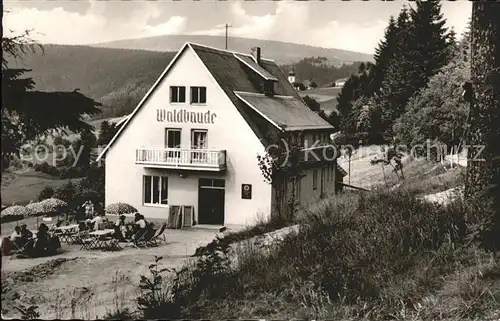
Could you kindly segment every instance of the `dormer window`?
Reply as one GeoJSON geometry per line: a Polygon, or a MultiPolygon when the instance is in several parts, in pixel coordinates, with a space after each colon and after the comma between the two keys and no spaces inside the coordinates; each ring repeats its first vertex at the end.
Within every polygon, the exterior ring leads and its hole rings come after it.
{"type": "Polygon", "coordinates": [[[275,93],[275,82],[270,80],[265,80],[263,86],[263,90],[265,95],[269,96],[273,96],[275,93]]]}

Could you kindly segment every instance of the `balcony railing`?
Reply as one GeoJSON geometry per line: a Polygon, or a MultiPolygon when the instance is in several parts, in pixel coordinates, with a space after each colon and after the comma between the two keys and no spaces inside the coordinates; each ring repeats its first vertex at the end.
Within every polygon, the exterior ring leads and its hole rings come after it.
{"type": "Polygon", "coordinates": [[[218,171],[226,169],[226,150],[193,149],[171,148],[166,148],[164,149],[136,149],[136,164],[140,165],[164,168],[195,170],[207,170],[218,171]]]}

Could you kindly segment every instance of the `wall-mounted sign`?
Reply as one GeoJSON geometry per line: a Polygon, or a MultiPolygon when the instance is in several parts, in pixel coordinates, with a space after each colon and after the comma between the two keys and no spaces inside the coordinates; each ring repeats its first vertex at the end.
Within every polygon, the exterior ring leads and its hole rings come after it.
{"type": "Polygon", "coordinates": [[[242,184],[241,196],[242,194],[242,199],[251,199],[252,195],[252,185],[250,184],[242,184]]]}
{"type": "Polygon", "coordinates": [[[161,122],[182,123],[208,124],[213,124],[217,116],[216,114],[209,111],[203,112],[195,112],[182,109],[180,110],[175,109],[173,110],[157,109],[157,121],[161,122]]]}

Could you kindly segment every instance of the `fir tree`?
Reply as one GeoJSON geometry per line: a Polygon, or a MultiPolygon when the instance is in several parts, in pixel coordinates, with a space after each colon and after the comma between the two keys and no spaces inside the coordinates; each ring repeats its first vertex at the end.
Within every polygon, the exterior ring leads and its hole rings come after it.
{"type": "Polygon", "coordinates": [[[453,53],[451,49],[455,40],[449,33],[445,27],[446,22],[441,12],[441,5],[439,1],[422,1],[418,0],[416,3],[416,9],[411,10],[410,14],[411,20],[411,49],[409,52],[413,65],[413,85],[415,89],[419,89],[425,86],[430,78],[441,68],[448,64],[451,60],[453,53]]]}
{"type": "Polygon", "coordinates": [[[404,111],[405,106],[408,100],[413,94],[415,89],[412,85],[413,67],[410,52],[412,44],[411,31],[411,23],[408,11],[404,6],[397,19],[393,45],[388,61],[388,66],[384,74],[379,95],[378,102],[381,107],[381,129],[384,133],[385,139],[388,140],[392,138],[392,126],[394,122],[404,111]]]}
{"type": "Polygon", "coordinates": [[[375,50],[374,58],[375,62],[375,65],[373,69],[373,78],[372,91],[375,93],[379,91],[383,78],[388,68],[390,59],[393,57],[393,51],[396,46],[396,40],[397,28],[396,21],[393,16],[391,16],[387,27],[385,31],[384,37],[375,50]]]}

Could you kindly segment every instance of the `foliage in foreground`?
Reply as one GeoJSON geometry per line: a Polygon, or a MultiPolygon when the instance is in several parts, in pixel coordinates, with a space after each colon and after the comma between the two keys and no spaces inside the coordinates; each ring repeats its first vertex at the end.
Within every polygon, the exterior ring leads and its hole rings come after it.
{"type": "Polygon", "coordinates": [[[266,253],[251,248],[233,254],[227,241],[218,239],[212,251],[179,271],[168,281],[161,279],[163,285],[154,289],[156,295],[150,295],[140,302],[144,318],[297,318],[401,319],[406,320],[464,319],[476,317],[485,318],[485,313],[500,307],[500,285],[498,264],[483,253],[475,251],[474,241],[484,222],[490,214],[475,204],[454,203],[445,207],[423,202],[404,192],[376,192],[366,195],[347,195],[318,206],[303,218],[308,224],[296,235],[290,235],[266,253]]]}

